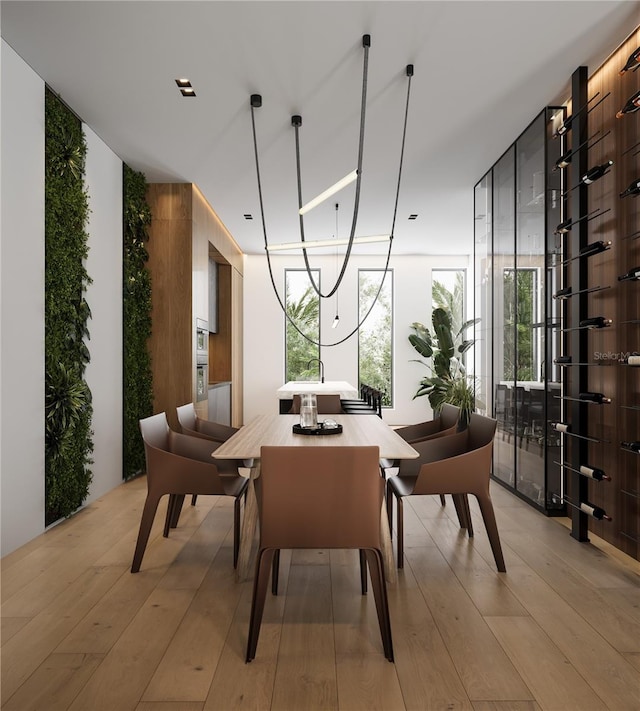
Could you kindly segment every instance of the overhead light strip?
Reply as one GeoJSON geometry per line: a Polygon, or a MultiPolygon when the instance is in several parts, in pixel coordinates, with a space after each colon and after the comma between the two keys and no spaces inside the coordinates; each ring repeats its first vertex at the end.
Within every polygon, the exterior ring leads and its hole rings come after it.
{"type": "Polygon", "coordinates": [[[299,210],[299,214],[302,216],[356,180],[358,176],[358,171],[356,169],[330,187],[312,200],[304,205],[299,210]]]}
{"type": "MultiPolygon", "coordinates": [[[[341,238],[339,239],[332,239],[287,243],[275,244],[266,246],[268,251],[282,251],[287,250],[329,247],[329,248],[349,244],[349,238],[341,238]]],[[[357,237],[353,239],[353,244],[361,244],[385,242],[390,240],[390,235],[377,235],[365,237],[357,237]]]]}

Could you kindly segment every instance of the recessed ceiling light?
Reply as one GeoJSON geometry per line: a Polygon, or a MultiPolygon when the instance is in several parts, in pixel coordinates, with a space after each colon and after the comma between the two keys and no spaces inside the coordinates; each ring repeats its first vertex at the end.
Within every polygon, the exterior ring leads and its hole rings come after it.
{"type": "Polygon", "coordinates": [[[246,213],[245,212],[244,217],[247,220],[252,220],[253,218],[252,214],[246,213]]]}
{"type": "Polygon", "coordinates": [[[181,92],[182,96],[189,97],[195,97],[196,95],[195,90],[192,88],[181,88],[181,92]]]}
{"type": "Polygon", "coordinates": [[[190,80],[186,78],[180,78],[175,80],[176,83],[178,87],[190,87],[192,86],[190,80]]]}
{"type": "Polygon", "coordinates": [[[416,220],[418,216],[418,214],[410,214],[408,218],[410,220],[416,220]]]}

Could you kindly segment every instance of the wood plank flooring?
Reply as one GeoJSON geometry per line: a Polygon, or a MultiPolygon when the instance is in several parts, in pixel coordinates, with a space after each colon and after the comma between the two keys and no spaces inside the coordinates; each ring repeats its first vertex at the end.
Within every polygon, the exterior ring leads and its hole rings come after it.
{"type": "Polygon", "coordinates": [[[436,496],[405,500],[405,565],[389,593],[396,664],[384,660],[372,593],[361,597],[357,551],[283,551],[278,596],[268,596],[256,657],[248,666],[244,660],[253,582],[237,583],[232,566],[232,506],[228,497],[198,497],[197,507],[185,506],[178,528],[165,540],[161,534],[166,501],[161,505],[139,574],[129,573],[146,487],[144,479],[126,483],[1,561],[1,708],[5,711],[228,711],[245,709],[283,711],[391,711],[411,709],[432,711],[637,711],[640,707],[640,564],[594,537],[589,545],[571,539],[564,521],[544,517],[493,483],[492,492],[508,573],[498,575],[477,506],[471,502],[476,534],[470,541],[459,528],[451,502],[442,508],[436,496]]]}

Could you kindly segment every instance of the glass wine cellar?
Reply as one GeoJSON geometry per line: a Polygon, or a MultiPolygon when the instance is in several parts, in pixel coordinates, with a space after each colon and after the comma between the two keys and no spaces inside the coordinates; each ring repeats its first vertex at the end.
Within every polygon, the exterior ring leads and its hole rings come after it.
{"type": "Polygon", "coordinates": [[[493,478],[548,515],[564,514],[565,507],[561,500],[560,440],[547,426],[547,422],[561,419],[561,389],[559,368],[552,363],[559,335],[556,301],[550,297],[558,288],[561,243],[553,228],[561,221],[561,174],[553,169],[560,154],[560,142],[552,139],[552,117],[563,109],[545,108],[475,186],[474,210],[475,314],[480,318],[475,334],[474,368],[477,379],[477,410],[496,418],[497,429],[494,447],[493,478]]]}

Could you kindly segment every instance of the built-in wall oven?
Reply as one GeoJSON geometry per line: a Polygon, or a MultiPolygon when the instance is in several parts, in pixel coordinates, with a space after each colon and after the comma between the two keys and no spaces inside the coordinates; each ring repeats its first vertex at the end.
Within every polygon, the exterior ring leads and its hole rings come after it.
{"type": "Polygon", "coordinates": [[[208,342],[209,336],[208,323],[201,319],[196,319],[196,401],[200,401],[207,400],[208,396],[208,342]]]}

